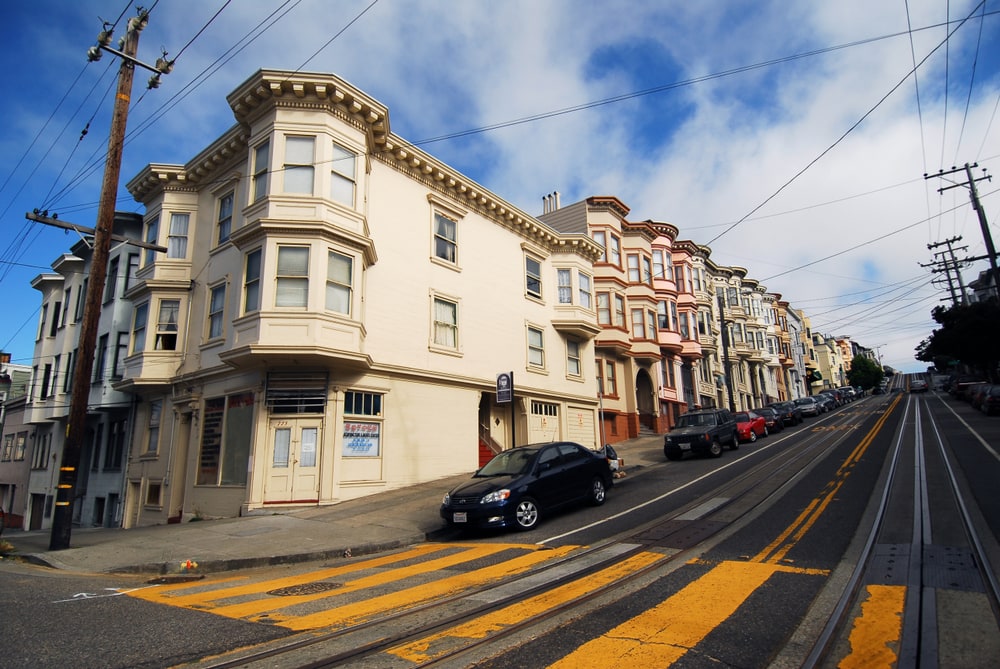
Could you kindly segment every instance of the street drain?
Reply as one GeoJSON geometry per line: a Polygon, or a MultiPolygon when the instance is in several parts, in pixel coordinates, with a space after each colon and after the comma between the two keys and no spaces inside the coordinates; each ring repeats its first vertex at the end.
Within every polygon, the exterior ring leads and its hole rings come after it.
{"type": "Polygon", "coordinates": [[[339,587],[343,584],[326,582],[312,582],[298,585],[275,589],[267,592],[266,594],[274,596],[295,596],[316,594],[332,590],[339,587]]]}

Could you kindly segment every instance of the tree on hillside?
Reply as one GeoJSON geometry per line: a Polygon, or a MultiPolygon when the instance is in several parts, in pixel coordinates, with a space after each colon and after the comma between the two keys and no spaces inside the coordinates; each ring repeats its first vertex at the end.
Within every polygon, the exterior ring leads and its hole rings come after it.
{"type": "Polygon", "coordinates": [[[852,386],[860,386],[866,390],[870,390],[880,384],[883,378],[883,371],[881,367],[868,357],[859,355],[853,357],[850,370],[847,375],[848,381],[852,386]]]}
{"type": "Polygon", "coordinates": [[[941,325],[916,347],[916,359],[933,364],[942,371],[957,363],[968,365],[972,370],[995,380],[1000,360],[1000,302],[992,301],[955,305],[947,308],[938,306],[932,312],[933,319],[941,325]]]}

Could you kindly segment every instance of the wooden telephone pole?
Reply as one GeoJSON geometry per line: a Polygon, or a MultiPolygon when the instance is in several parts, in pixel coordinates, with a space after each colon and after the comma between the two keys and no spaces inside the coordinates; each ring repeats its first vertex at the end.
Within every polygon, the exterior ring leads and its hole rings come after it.
{"type": "Polygon", "coordinates": [[[130,20],[121,53],[107,47],[111,34],[102,32],[98,46],[91,49],[91,60],[100,58],[99,49],[109,50],[122,58],[110,131],[107,160],[104,174],[94,238],[93,254],[86,295],[75,368],[67,432],[59,473],[49,550],[60,550],[69,548],[78,471],[86,428],[87,412],[103,292],[106,279],[126,125],[135,67],[138,44],[139,32],[148,24],[148,12],[140,9],[139,14],[130,20]]]}

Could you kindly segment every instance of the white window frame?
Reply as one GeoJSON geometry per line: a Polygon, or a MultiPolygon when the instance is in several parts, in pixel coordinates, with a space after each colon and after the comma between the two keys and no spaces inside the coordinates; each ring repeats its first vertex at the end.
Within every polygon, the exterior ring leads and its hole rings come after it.
{"type": "Polygon", "coordinates": [[[432,328],[431,339],[433,348],[451,351],[458,351],[460,346],[459,331],[459,301],[445,296],[434,294],[431,301],[432,317],[432,328]]]}
{"type": "Polygon", "coordinates": [[[268,192],[268,182],[270,154],[270,141],[266,140],[256,145],[253,149],[253,164],[251,180],[252,184],[251,192],[252,196],[252,202],[256,202],[267,196],[268,192]]]}
{"type": "Polygon", "coordinates": [[[181,303],[180,299],[161,299],[159,303],[155,339],[155,350],[161,350],[174,351],[178,350],[179,340],[179,324],[181,303]]]}
{"type": "Polygon", "coordinates": [[[524,260],[525,291],[527,296],[540,300],[543,296],[542,275],[542,260],[530,254],[525,254],[524,260]],[[532,264],[537,265],[537,270],[533,271],[532,264]]]}
{"type": "Polygon", "coordinates": [[[190,214],[182,212],[171,212],[167,241],[167,257],[174,259],[187,259],[188,236],[190,225],[190,214]]]}
{"type": "Polygon", "coordinates": [[[287,135],[285,139],[285,151],[283,169],[283,192],[292,194],[311,195],[315,192],[315,136],[287,135]]]}
{"type": "Polygon", "coordinates": [[[262,249],[258,248],[246,254],[244,262],[243,307],[243,314],[259,311],[261,302],[261,278],[263,256],[262,249]],[[256,266],[252,267],[252,261],[256,266]]]}
{"type": "Polygon", "coordinates": [[[354,257],[329,249],[328,253],[325,310],[350,316],[352,312],[354,264],[354,257]],[[342,273],[342,268],[346,263],[346,277],[342,273]]]}
{"type": "Polygon", "coordinates": [[[574,377],[582,377],[582,363],[580,342],[569,338],[566,342],[567,360],[567,375],[574,377]]]}
{"type": "Polygon", "coordinates": [[[226,301],[226,294],[227,284],[224,282],[217,285],[210,287],[208,305],[208,319],[207,317],[208,330],[207,335],[209,339],[214,339],[222,337],[225,333],[224,324],[224,317],[226,301]]]}
{"type": "Polygon", "coordinates": [[[334,141],[332,145],[330,180],[330,198],[335,201],[347,205],[353,209],[356,205],[357,169],[357,154],[338,143],[334,141]],[[349,196],[346,194],[349,188],[349,196]]]}
{"type": "Polygon", "coordinates": [[[235,198],[235,191],[231,190],[218,199],[217,208],[216,237],[216,241],[217,245],[221,245],[229,240],[232,230],[232,226],[235,198]]]}
{"type": "Polygon", "coordinates": [[[453,266],[458,264],[458,220],[434,210],[433,215],[433,258],[453,266]]]}
{"type": "Polygon", "coordinates": [[[540,369],[545,369],[544,330],[540,327],[528,324],[526,328],[527,360],[529,368],[540,369]]]}
{"type": "Polygon", "coordinates": [[[311,248],[307,246],[295,245],[279,245],[275,281],[275,306],[287,308],[307,308],[309,303],[309,265],[311,248]],[[296,257],[304,253],[305,261],[303,265],[300,257],[296,263],[296,257]]]}

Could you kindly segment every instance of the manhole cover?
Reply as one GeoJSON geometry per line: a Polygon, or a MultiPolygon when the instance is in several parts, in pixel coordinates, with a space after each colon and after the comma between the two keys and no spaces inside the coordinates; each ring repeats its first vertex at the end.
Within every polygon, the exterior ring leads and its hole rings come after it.
{"type": "Polygon", "coordinates": [[[340,587],[342,584],[326,582],[312,582],[298,585],[275,589],[267,592],[268,595],[277,596],[294,596],[316,594],[340,587]]]}

